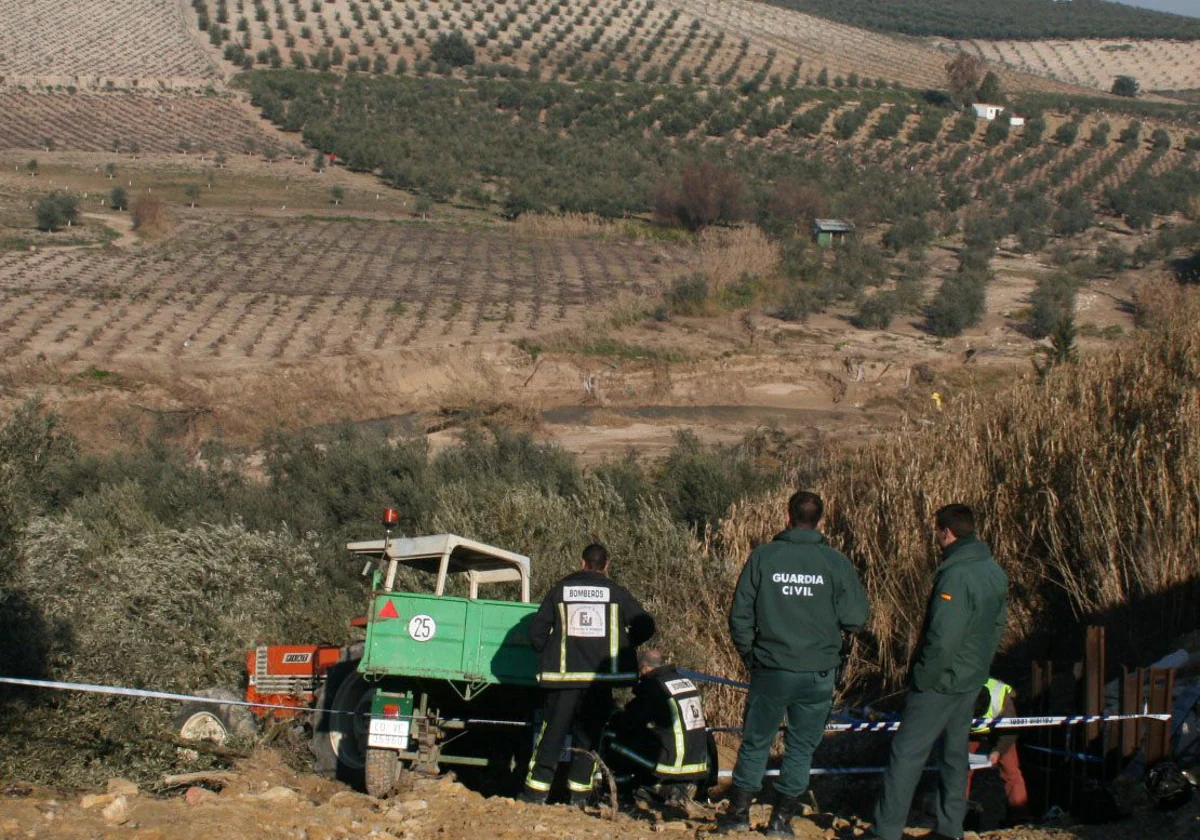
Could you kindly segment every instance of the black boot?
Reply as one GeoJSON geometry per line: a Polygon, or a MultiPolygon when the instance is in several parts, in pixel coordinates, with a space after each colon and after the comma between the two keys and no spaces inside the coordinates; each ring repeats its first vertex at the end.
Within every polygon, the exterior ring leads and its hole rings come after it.
{"type": "Polygon", "coordinates": [[[756,792],[747,791],[734,786],[731,790],[726,811],[717,815],[716,833],[720,834],[745,831],[749,831],[749,810],[756,792]]]}
{"type": "Polygon", "coordinates": [[[769,822],[765,832],[768,837],[795,837],[792,825],[792,820],[800,806],[799,797],[793,797],[778,795],[772,810],[769,822]]]}

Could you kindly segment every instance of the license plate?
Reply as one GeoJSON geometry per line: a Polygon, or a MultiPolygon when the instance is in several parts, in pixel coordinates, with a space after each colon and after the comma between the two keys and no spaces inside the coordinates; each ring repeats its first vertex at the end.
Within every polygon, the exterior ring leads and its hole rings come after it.
{"type": "Polygon", "coordinates": [[[403,750],[408,750],[410,739],[411,722],[407,720],[376,719],[371,720],[369,724],[368,741],[369,747],[403,750]]]}

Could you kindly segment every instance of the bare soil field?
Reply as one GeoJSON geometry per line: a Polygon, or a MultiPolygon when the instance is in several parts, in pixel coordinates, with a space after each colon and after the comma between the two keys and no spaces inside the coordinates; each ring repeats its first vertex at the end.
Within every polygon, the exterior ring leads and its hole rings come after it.
{"type": "MultiPolygon", "coordinates": [[[[614,817],[596,807],[585,813],[564,805],[535,806],[500,797],[484,798],[447,776],[439,778],[412,777],[391,800],[374,800],[343,785],[289,769],[276,754],[261,751],[241,763],[217,792],[198,787],[150,792],[133,792],[132,783],[114,780],[111,794],[45,790],[10,783],[0,796],[0,836],[76,840],[129,837],[141,840],[208,840],[217,836],[224,840],[369,838],[415,840],[480,837],[514,840],[530,837],[631,840],[664,836],[705,836],[712,826],[714,810],[696,805],[686,815],[681,811],[630,810],[614,817]]],[[[1062,825],[1046,828],[1023,828],[966,835],[975,840],[1121,840],[1138,836],[1167,840],[1191,840],[1200,826],[1200,801],[1168,814],[1146,809],[1134,788],[1128,798],[1137,816],[1106,826],[1062,825]]],[[[856,840],[866,827],[857,816],[816,813],[794,820],[794,829],[800,840],[856,840]]],[[[850,782],[860,798],[869,801],[873,787],[868,780],[850,782]]],[[[761,824],[767,817],[766,806],[753,807],[751,824],[761,824]]],[[[929,835],[928,828],[913,828],[905,835],[913,840],[929,835]]]]}
{"type": "Polygon", "coordinates": [[[265,148],[274,142],[263,121],[248,114],[239,103],[227,97],[112,93],[32,93],[0,88],[0,112],[6,116],[0,123],[0,149],[63,150],[94,152],[123,150],[144,153],[164,153],[183,150],[202,152],[221,148],[229,152],[265,148]]]}
{"type": "MultiPolygon", "coordinates": [[[[266,429],[390,418],[429,432],[434,446],[454,439],[455,429],[444,417],[499,415],[596,460],[638,446],[651,455],[668,449],[678,428],[696,428],[705,440],[734,441],[756,427],[773,425],[815,442],[824,435],[852,441],[937,409],[932,397],[990,386],[1025,371],[1037,345],[1021,332],[1021,311],[1037,277],[1055,269],[1002,251],[988,295],[988,318],[956,340],[942,341],[923,332],[914,318],[885,331],[856,329],[842,310],[790,324],[756,311],[658,322],[648,315],[673,279],[703,267],[714,277],[772,258],[758,241],[732,232],[693,243],[654,240],[612,223],[531,220],[515,225],[470,210],[438,205],[421,218],[407,192],[379,189],[372,177],[336,168],[317,174],[302,160],[271,163],[236,154],[222,171],[190,154],[117,158],[116,176],[104,176],[105,154],[43,153],[36,178],[23,171],[24,153],[0,156],[0,240],[28,243],[0,253],[0,401],[8,407],[38,393],[53,402],[88,441],[105,446],[156,421],[196,442],[213,435],[252,444],[266,429]],[[175,227],[164,239],[144,241],[129,229],[128,217],[100,205],[115,182],[166,201],[175,227]],[[33,233],[29,203],[46,188],[76,189],[87,213],[80,228],[53,234],[33,233]],[[207,179],[196,208],[189,207],[182,186],[207,179]],[[330,185],[344,188],[341,205],[331,203],[330,185]]],[[[1081,322],[1097,337],[1108,327],[1131,327],[1127,304],[1136,277],[1093,282],[1080,299],[1081,322]]],[[[936,248],[929,254],[935,275],[955,269],[954,251],[936,248]]],[[[1081,338],[1083,348],[1105,346],[1108,339],[1081,338]]]]}
{"type": "Polygon", "coordinates": [[[1042,76],[1061,82],[1109,91],[1117,75],[1133,76],[1145,91],[1168,91],[1194,88],[1200,81],[1200,42],[1184,42],[1164,40],[1106,40],[1094,39],[1029,41],[1011,40],[978,40],[956,41],[938,39],[936,43],[946,49],[957,50],[977,55],[987,61],[1014,69],[1022,73],[1042,76]]]}
{"type": "Polygon", "coordinates": [[[193,34],[188,22],[186,0],[74,0],[70,4],[41,0],[0,0],[0,85],[142,88],[199,87],[219,78],[220,72],[193,34]]]}

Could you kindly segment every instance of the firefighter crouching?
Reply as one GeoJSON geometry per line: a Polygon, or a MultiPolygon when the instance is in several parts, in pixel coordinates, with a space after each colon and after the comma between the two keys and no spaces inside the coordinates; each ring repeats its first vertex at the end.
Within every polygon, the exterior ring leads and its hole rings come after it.
{"type": "Polygon", "coordinates": [[[605,753],[617,777],[630,777],[640,798],[648,797],[681,807],[694,797],[696,786],[708,777],[708,737],[700,693],[692,681],[681,676],[675,667],[666,662],[660,651],[649,649],[640,652],[638,658],[640,678],[633,691],[633,699],[610,721],[605,734],[606,746],[605,753]]]}
{"type": "MultiPolygon", "coordinates": [[[[1032,818],[1027,791],[1016,748],[1017,734],[1015,730],[1007,730],[1003,735],[985,726],[971,729],[970,753],[987,753],[991,765],[998,768],[1000,778],[1004,785],[1008,820],[1015,824],[1027,822],[1032,818]]],[[[1011,685],[994,678],[989,678],[977,698],[974,713],[976,718],[1010,718],[1018,716],[1014,701],[1015,691],[1011,685]]],[[[970,796],[971,779],[969,775],[967,792],[970,796]]]]}
{"type": "Polygon", "coordinates": [[[572,804],[583,806],[590,797],[596,768],[594,759],[587,754],[598,746],[601,732],[612,711],[612,687],[633,684],[638,679],[637,647],[655,635],[655,621],[626,589],[609,579],[610,563],[606,548],[598,543],[587,546],[582,553],[580,568],[551,587],[530,623],[530,639],[539,656],[539,681],[545,693],[543,721],[521,799],[526,802],[546,803],[568,734],[574,751],[567,780],[572,804]]]}

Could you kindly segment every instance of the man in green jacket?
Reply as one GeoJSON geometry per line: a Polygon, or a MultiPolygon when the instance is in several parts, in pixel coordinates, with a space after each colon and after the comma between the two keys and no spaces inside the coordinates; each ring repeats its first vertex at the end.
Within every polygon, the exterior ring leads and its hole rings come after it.
{"type": "Polygon", "coordinates": [[[850,560],[829,545],[818,530],[823,518],[823,502],[815,493],[801,491],[788,500],[788,529],[752,552],[738,580],[729,620],[730,634],[751,675],[751,686],[746,704],[743,741],[737,757],[728,810],[718,820],[719,832],[748,830],[750,805],[762,784],[770,749],[786,714],[787,721],[785,751],[776,790],[776,800],[767,830],[768,836],[793,836],[791,821],[808,786],[812,755],[820,742],[829,713],[845,633],[856,632],[866,622],[869,603],[850,560]]]}
{"type": "Polygon", "coordinates": [[[909,690],[899,729],[893,740],[882,794],[875,808],[874,835],[883,840],[901,840],[912,798],[928,756],[940,739],[935,758],[939,773],[936,832],[928,836],[933,840],[962,838],[969,767],[969,741],[972,716],[979,687],[987,681],[993,658],[1005,628],[1008,578],[993,559],[987,545],[977,538],[975,518],[969,506],[954,504],[939,509],[935,516],[935,538],[944,553],[930,597],[926,621],[909,674],[909,690]]]}

